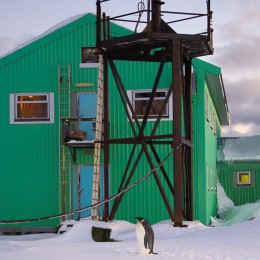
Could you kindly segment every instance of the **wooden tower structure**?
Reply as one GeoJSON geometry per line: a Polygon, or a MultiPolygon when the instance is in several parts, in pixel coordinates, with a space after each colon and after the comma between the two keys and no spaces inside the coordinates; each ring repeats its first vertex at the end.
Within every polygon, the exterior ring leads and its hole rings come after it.
{"type": "MultiPolygon", "coordinates": [[[[105,198],[108,198],[108,166],[109,146],[115,144],[134,144],[125,172],[128,166],[133,159],[136,145],[141,145],[143,153],[152,170],[155,166],[148,150],[148,145],[159,165],[160,159],[154,144],[159,142],[163,145],[171,145],[173,150],[173,158],[174,180],[170,180],[163,166],[160,169],[174,197],[174,206],[170,204],[156,171],[152,172],[170,217],[175,226],[183,226],[183,219],[193,220],[192,175],[192,73],[191,58],[213,54],[212,37],[212,13],[210,9],[210,0],[207,1],[207,11],[204,13],[162,12],[163,1],[159,0],[147,0],[146,6],[137,12],[124,14],[114,17],[110,17],[101,12],[101,3],[109,1],[113,4],[113,0],[96,0],[97,14],[96,30],[97,36],[96,43],[99,54],[103,55],[104,87],[104,112],[103,116],[104,124],[104,166],[105,198]],[[156,62],[160,63],[150,97],[143,119],[139,121],[128,97],[126,91],[114,62],[116,60],[156,62]],[[109,140],[108,106],[108,90],[107,76],[108,66],[110,66],[124,107],[133,131],[133,137],[109,140]],[[144,135],[144,131],[162,72],[165,62],[172,64],[171,78],[172,82],[168,87],[168,91],[150,136],[144,135]],[[182,34],[176,33],[169,24],[206,16],[207,28],[205,32],[197,34],[182,34]],[[110,37],[110,21],[120,21],[140,23],[146,23],[144,31],[121,37],[110,37]],[[170,98],[173,98],[173,133],[165,135],[156,135],[156,130],[162,118],[162,112],[170,98]],[[161,18],[172,14],[184,15],[183,19],[167,22],[161,18]],[[134,15],[139,18],[135,21],[128,19],[129,15],[134,15]],[[146,19],[141,21],[142,14],[146,14],[146,19]],[[181,128],[184,120],[184,130],[181,128]]],[[[108,204],[105,204],[104,219],[112,219],[124,195],[120,195],[115,201],[111,210],[108,210],[108,204]]],[[[118,190],[121,191],[128,186],[134,172],[134,168],[127,178],[125,174],[118,190]]],[[[138,165],[138,158],[134,164],[138,165]]],[[[141,2],[145,6],[143,0],[141,2]]]]}

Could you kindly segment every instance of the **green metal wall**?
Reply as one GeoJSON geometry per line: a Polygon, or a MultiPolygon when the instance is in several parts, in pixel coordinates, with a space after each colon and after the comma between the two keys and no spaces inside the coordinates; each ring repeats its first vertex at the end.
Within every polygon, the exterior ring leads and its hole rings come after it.
{"type": "MultiPolygon", "coordinates": [[[[60,213],[60,177],[59,168],[60,126],[58,100],[58,64],[63,65],[71,64],[71,91],[88,92],[96,91],[97,85],[97,69],[80,69],[81,57],[81,47],[88,47],[95,46],[96,35],[95,15],[87,14],[65,26],[36,40],[30,44],[0,59],[0,87],[1,91],[0,114],[0,128],[3,151],[0,157],[1,172],[0,177],[0,219],[4,220],[36,218],[60,213]],[[55,124],[9,124],[9,93],[35,93],[37,92],[53,92],[55,100],[55,124]],[[92,82],[94,87],[76,88],[75,83],[92,82]]],[[[19,224],[19,226],[56,226],[60,220],[56,219],[48,221],[19,224]]],[[[111,34],[120,35],[129,34],[128,30],[115,25],[111,25],[111,34]]],[[[85,164],[90,160],[86,157],[85,164]]]]}
{"type": "MultiPolygon", "coordinates": [[[[60,212],[59,149],[60,143],[58,93],[58,81],[57,72],[58,64],[71,66],[71,92],[95,92],[97,88],[97,69],[78,69],[81,61],[81,47],[95,46],[95,15],[87,14],[75,21],[43,37],[0,60],[0,87],[1,91],[0,114],[0,130],[2,134],[2,142],[3,152],[0,158],[1,169],[0,180],[0,219],[19,219],[34,218],[56,214],[60,212]],[[9,123],[9,93],[53,92],[55,99],[55,124],[41,124],[17,125],[9,123]],[[75,83],[88,82],[93,83],[92,87],[76,88],[75,83]]],[[[215,200],[216,196],[215,191],[207,190],[206,166],[214,169],[214,159],[216,159],[216,138],[208,132],[205,120],[205,109],[204,104],[206,87],[204,77],[206,73],[212,73],[212,68],[205,63],[193,63],[197,76],[197,91],[193,98],[194,124],[194,206],[195,218],[207,224],[210,216],[214,214],[215,200]]],[[[133,216],[148,216],[150,222],[154,223],[169,217],[154,179],[151,175],[148,180],[130,191],[125,196],[115,218],[134,221],[133,216]]],[[[126,89],[151,89],[153,85],[158,67],[158,63],[126,62],[116,63],[126,89]]],[[[130,126],[120,100],[111,71],[109,74],[110,138],[128,137],[132,135],[130,126]]],[[[131,150],[131,145],[110,145],[110,195],[116,194],[128,158],[131,150]]],[[[151,170],[143,155],[131,183],[141,178],[151,170]]],[[[93,154],[89,151],[77,150],[76,162],[82,164],[91,164],[93,154]]],[[[161,88],[168,88],[171,83],[171,67],[166,64],[159,86],[161,88]]],[[[172,133],[172,121],[162,121],[156,134],[172,133]]],[[[111,25],[112,34],[122,35],[129,34],[128,30],[115,25],[111,25]]],[[[38,226],[55,226],[59,220],[50,221],[29,223],[23,225],[38,226]]],[[[173,162],[172,157],[164,164],[170,178],[173,182],[173,162]]],[[[160,146],[158,149],[161,160],[172,150],[170,146],[160,146]]],[[[159,173],[160,179],[172,206],[173,198],[164,180],[159,173]]],[[[149,134],[155,122],[149,122],[144,134],[149,134]]]]}
{"type": "MultiPolygon", "coordinates": [[[[206,120],[205,113],[205,94],[208,90],[204,76],[211,73],[220,74],[220,68],[199,60],[194,60],[193,64],[196,75],[196,91],[193,96],[193,127],[194,157],[193,161],[194,173],[193,179],[194,195],[194,219],[198,219],[205,224],[210,224],[210,217],[216,215],[216,195],[217,171],[216,167],[217,149],[217,139],[220,134],[220,123],[210,95],[208,102],[212,105],[216,118],[216,133],[215,135],[206,120]]],[[[151,223],[157,222],[163,219],[168,219],[169,215],[164,205],[153,177],[150,177],[149,182],[147,181],[125,195],[117,213],[116,217],[133,221],[133,217],[139,215],[147,217],[147,213],[151,223]]],[[[111,110],[110,121],[111,119],[111,138],[116,137],[125,137],[131,134],[131,130],[125,115],[122,104],[119,100],[119,96],[116,91],[111,90],[110,100],[111,110]]],[[[125,165],[131,150],[131,146],[115,145],[111,149],[111,170],[110,174],[111,186],[110,190],[112,194],[116,193],[120,183],[124,169],[121,165],[125,165]]],[[[129,75],[133,75],[142,82],[146,82],[149,89],[153,84],[155,76],[139,69],[136,65],[129,70],[129,75]]],[[[136,170],[133,179],[131,183],[143,177],[150,169],[143,157],[140,164],[136,170]]],[[[158,128],[158,133],[170,133],[172,130],[172,121],[163,121],[158,128]]],[[[164,70],[164,75],[160,87],[168,87],[170,83],[170,65],[164,70]]],[[[127,89],[145,89],[144,85],[133,84],[130,78],[124,82],[127,89]]],[[[170,180],[173,181],[173,157],[165,165],[170,180]]],[[[161,146],[160,150],[161,159],[169,153],[171,148],[161,146]]],[[[167,195],[173,208],[173,199],[167,186],[161,177],[167,195]]],[[[154,124],[150,121],[145,133],[148,135],[150,128],[154,124]]],[[[127,76],[127,73],[120,73],[127,76]]]]}
{"type": "Polygon", "coordinates": [[[233,201],[235,205],[240,205],[254,202],[260,199],[260,161],[249,161],[245,162],[241,161],[222,161],[218,163],[218,178],[226,193],[229,198],[233,201]],[[252,187],[240,186],[236,186],[234,182],[234,174],[240,171],[249,171],[254,173],[254,182],[252,187]]]}
{"type": "MultiPolygon", "coordinates": [[[[163,219],[169,219],[169,217],[154,178],[152,175],[146,181],[131,190],[125,194],[116,214],[115,218],[127,220],[131,222],[135,222],[134,216],[142,216],[148,219],[152,224],[163,219]]],[[[124,85],[127,90],[146,89],[152,89],[158,68],[159,64],[155,63],[131,62],[123,62],[123,66],[117,66],[124,85]]],[[[128,120],[117,90],[114,82],[114,86],[110,88],[109,92],[110,114],[110,138],[121,138],[133,136],[128,120]]],[[[123,176],[125,167],[133,145],[110,145],[110,194],[116,194],[123,176]]],[[[138,166],[135,171],[132,179],[130,185],[144,176],[151,170],[147,162],[145,155],[143,154],[138,166]]],[[[170,78],[171,73],[170,68],[167,64],[159,84],[159,88],[168,88],[171,83],[170,78]]],[[[172,121],[163,121],[158,129],[157,134],[172,133],[172,121]]],[[[173,181],[173,162],[172,157],[164,165],[170,180],[173,181]]],[[[171,150],[171,146],[162,146],[156,147],[160,158],[163,159],[171,150]]],[[[158,175],[161,181],[171,205],[173,205],[173,198],[159,170],[158,175]]],[[[149,135],[155,122],[149,121],[145,130],[145,134],[149,135]]],[[[140,146],[138,146],[135,153],[134,162],[140,150],[140,146]]],[[[154,160],[154,165],[158,164],[154,160]]],[[[150,155],[153,153],[149,150],[150,155]]]]}
{"type": "Polygon", "coordinates": [[[193,138],[194,147],[193,152],[193,164],[194,198],[194,219],[198,219],[205,224],[210,224],[210,217],[216,215],[216,207],[217,203],[216,196],[217,170],[216,162],[217,154],[217,140],[220,135],[220,123],[215,108],[208,90],[208,87],[205,81],[205,76],[211,73],[216,74],[220,74],[220,69],[210,64],[194,58],[193,63],[194,72],[196,76],[196,90],[193,95],[193,127],[194,131],[193,138]],[[208,105],[211,105],[217,121],[216,124],[216,133],[215,135],[206,119],[206,105],[205,107],[206,99],[206,92],[208,95],[208,105]]]}

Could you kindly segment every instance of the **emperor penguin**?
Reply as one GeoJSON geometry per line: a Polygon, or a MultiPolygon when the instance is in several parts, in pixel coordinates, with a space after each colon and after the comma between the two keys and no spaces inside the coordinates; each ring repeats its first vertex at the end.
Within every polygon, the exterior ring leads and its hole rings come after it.
{"type": "Polygon", "coordinates": [[[137,220],[138,221],[136,225],[136,235],[139,252],[142,254],[157,254],[153,252],[154,240],[154,234],[152,228],[148,222],[142,217],[135,217],[137,220]]]}

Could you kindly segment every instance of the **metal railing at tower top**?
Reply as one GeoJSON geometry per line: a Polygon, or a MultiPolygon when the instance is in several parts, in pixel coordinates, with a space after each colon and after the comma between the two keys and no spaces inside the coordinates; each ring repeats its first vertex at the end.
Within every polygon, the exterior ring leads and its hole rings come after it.
{"type": "MultiPolygon", "coordinates": [[[[169,6],[166,8],[169,10],[163,10],[164,5],[170,5],[175,6],[172,2],[168,0],[163,1],[159,0],[139,0],[135,11],[118,14],[113,13],[113,17],[107,13],[102,11],[101,4],[104,2],[108,2],[105,7],[116,4],[116,0],[97,0],[97,25],[99,29],[97,37],[104,40],[109,39],[113,36],[110,33],[110,22],[117,22],[123,23],[126,27],[134,26],[133,30],[136,34],[139,28],[148,31],[156,31],[160,30],[160,24],[161,20],[175,31],[179,34],[200,35],[204,35],[212,48],[212,33],[213,35],[212,20],[211,1],[207,0],[202,12],[193,12],[171,11],[169,6]],[[200,25],[199,28],[195,25],[200,25]]],[[[189,4],[187,4],[185,8],[190,9],[189,4]]],[[[120,6],[119,10],[124,8],[120,6]]],[[[181,0],[176,0],[175,3],[181,0]]],[[[205,0],[201,0],[203,3],[205,0]]]]}

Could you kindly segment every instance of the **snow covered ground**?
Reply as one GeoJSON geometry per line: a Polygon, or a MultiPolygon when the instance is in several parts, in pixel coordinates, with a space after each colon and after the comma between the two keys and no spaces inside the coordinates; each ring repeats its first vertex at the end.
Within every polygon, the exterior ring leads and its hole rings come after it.
{"type": "Polygon", "coordinates": [[[211,227],[205,226],[198,222],[185,222],[189,226],[185,228],[173,227],[170,221],[164,221],[152,226],[155,234],[155,243],[154,250],[159,255],[142,255],[138,253],[135,235],[135,225],[131,223],[123,221],[113,221],[109,223],[97,222],[90,220],[85,220],[77,222],[69,231],[60,235],[52,234],[27,235],[19,236],[0,236],[0,260],[53,260],[61,259],[65,260],[80,259],[110,260],[125,259],[218,259],[260,259],[260,217],[255,219],[228,226],[211,227]],[[92,226],[97,226],[112,228],[111,238],[120,242],[93,242],[91,235],[91,230],[92,226]]]}
{"type": "Polygon", "coordinates": [[[233,203],[226,195],[224,190],[220,184],[218,184],[218,212],[220,219],[212,218],[212,223],[214,227],[206,226],[197,221],[183,223],[188,225],[184,228],[174,227],[169,220],[163,221],[152,226],[154,231],[155,237],[154,252],[159,253],[156,255],[143,255],[138,252],[135,231],[135,224],[124,221],[100,222],[85,219],[80,221],[74,222],[74,226],[66,232],[62,234],[47,234],[12,236],[8,236],[0,235],[0,260],[75,260],[91,259],[100,260],[141,259],[187,259],[200,260],[204,259],[232,260],[256,260],[260,259],[260,201],[253,203],[235,207],[233,203]],[[92,238],[91,231],[93,226],[112,229],[111,238],[119,242],[94,242],[92,238]]]}

